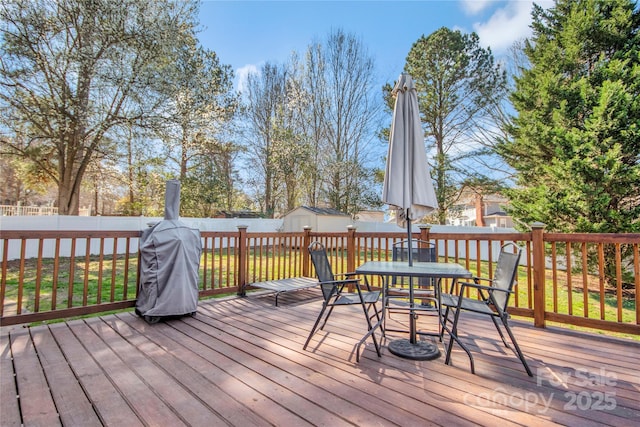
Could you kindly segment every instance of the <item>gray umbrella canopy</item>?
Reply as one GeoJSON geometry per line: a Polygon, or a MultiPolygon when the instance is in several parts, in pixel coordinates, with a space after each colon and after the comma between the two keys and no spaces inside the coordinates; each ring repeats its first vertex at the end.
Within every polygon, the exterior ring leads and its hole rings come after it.
{"type": "Polygon", "coordinates": [[[419,219],[436,209],[438,205],[429,170],[424,142],[424,135],[421,125],[416,89],[412,77],[404,72],[399,78],[397,83],[392,92],[396,99],[391,126],[390,141],[385,172],[382,200],[389,205],[396,208],[396,216],[398,225],[402,227],[406,226],[410,245],[411,239],[411,221],[419,219]]]}

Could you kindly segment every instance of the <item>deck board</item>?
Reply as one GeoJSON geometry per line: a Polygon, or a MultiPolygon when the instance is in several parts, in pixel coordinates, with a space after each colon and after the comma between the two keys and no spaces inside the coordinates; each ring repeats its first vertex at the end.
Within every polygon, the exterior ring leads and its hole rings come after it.
{"type": "MultiPolygon", "coordinates": [[[[527,321],[512,321],[514,332],[535,375],[528,378],[519,360],[503,346],[490,321],[461,318],[461,339],[472,349],[476,362],[476,375],[470,373],[467,355],[454,344],[453,366],[444,366],[443,357],[432,361],[414,361],[396,357],[387,351],[386,343],[404,335],[391,332],[384,342],[382,358],[378,358],[370,341],[363,346],[360,363],[355,363],[355,344],[366,328],[362,314],[354,307],[338,307],[326,327],[315,335],[306,351],[301,348],[320,308],[319,290],[314,289],[279,295],[278,307],[274,307],[274,295],[252,294],[245,298],[231,298],[201,302],[196,315],[150,325],[130,312],[27,328],[2,328],[0,347],[1,377],[0,425],[171,425],[216,426],[319,425],[344,426],[397,425],[567,425],[574,426],[635,425],[640,424],[640,378],[637,367],[639,342],[554,328],[536,329],[527,321]]],[[[421,316],[419,327],[434,327],[433,320],[421,316]]],[[[395,314],[390,322],[405,321],[403,315],[395,314]]]]}
{"type": "Polygon", "coordinates": [[[42,426],[50,426],[61,425],[54,401],[51,395],[44,372],[41,368],[35,346],[27,329],[17,332],[11,342],[11,351],[14,359],[15,374],[22,417],[25,425],[42,426]]]}
{"type": "Polygon", "coordinates": [[[99,419],[88,399],[78,399],[85,393],[75,377],[60,348],[51,333],[45,329],[33,329],[32,336],[37,349],[42,369],[45,373],[53,399],[63,425],[81,425],[89,427],[102,425],[99,419]]]}
{"type": "MultiPolygon", "coordinates": [[[[64,354],[66,359],[76,378],[85,390],[84,394],[75,397],[84,403],[87,399],[92,405],[102,423],[106,425],[113,425],[142,426],[142,423],[127,401],[115,386],[97,362],[73,333],[70,326],[75,325],[82,326],[85,321],[74,321],[67,323],[53,324],[48,329],[53,335],[64,354]]],[[[37,327],[37,329],[46,327],[37,327]]]]}
{"type": "Polygon", "coordinates": [[[0,339],[0,424],[7,427],[20,426],[21,424],[20,411],[18,398],[18,393],[15,381],[15,374],[10,344],[10,341],[3,335],[0,339]]]}

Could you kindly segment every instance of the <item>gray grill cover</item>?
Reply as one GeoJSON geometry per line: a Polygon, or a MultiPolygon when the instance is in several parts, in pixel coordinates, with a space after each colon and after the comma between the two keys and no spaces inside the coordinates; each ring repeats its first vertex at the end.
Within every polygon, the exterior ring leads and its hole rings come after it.
{"type": "Polygon", "coordinates": [[[166,184],[164,220],[159,222],[149,229],[144,230],[140,238],[141,267],[140,288],[136,306],[136,312],[147,319],[169,316],[179,316],[196,312],[198,299],[199,266],[202,249],[201,237],[198,229],[190,228],[179,220],[180,192],[180,184],[178,180],[169,180],[166,184]]]}

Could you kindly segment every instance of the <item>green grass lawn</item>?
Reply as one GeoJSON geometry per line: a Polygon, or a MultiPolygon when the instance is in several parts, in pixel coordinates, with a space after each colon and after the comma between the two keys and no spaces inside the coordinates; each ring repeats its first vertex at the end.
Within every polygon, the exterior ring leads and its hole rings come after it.
{"type": "MultiPolygon", "coordinates": [[[[53,259],[44,259],[40,265],[42,281],[39,285],[39,300],[36,299],[36,274],[38,267],[36,258],[25,260],[22,293],[22,312],[34,312],[38,303],[38,310],[43,311],[118,301],[133,300],[136,296],[137,256],[133,253],[127,260],[123,254],[115,259],[105,257],[102,262],[102,273],[98,257],[91,257],[85,278],[85,257],[77,257],[74,262],[73,280],[70,280],[71,258],[58,258],[57,284],[53,280],[55,264],[53,259]]],[[[234,250],[207,252],[207,289],[235,286],[235,257],[234,250]]],[[[584,316],[584,290],[574,285],[569,294],[563,274],[558,274],[555,303],[558,313],[569,314],[570,310],[574,316],[584,316]]],[[[257,277],[276,268],[285,269],[288,261],[281,255],[266,251],[259,254],[262,258],[262,263],[253,266],[254,254],[250,250],[248,278],[257,277]]],[[[7,270],[4,314],[11,314],[19,295],[19,261],[10,261],[7,270]]],[[[532,297],[530,293],[525,268],[519,270],[517,304],[513,298],[510,304],[530,309],[532,297]]],[[[611,292],[606,292],[604,304],[604,320],[618,322],[618,296],[611,292]]],[[[629,292],[622,299],[621,323],[634,323],[636,309],[633,294],[629,292]]],[[[586,294],[589,318],[601,318],[600,293],[590,288],[586,294]]],[[[554,292],[550,271],[546,283],[546,311],[554,311],[554,292]]],[[[488,263],[481,262],[479,275],[488,277],[488,263]]],[[[367,255],[367,259],[386,259],[386,254],[382,252],[367,255]]],[[[204,253],[200,263],[201,277],[203,281],[204,253]]],[[[616,334],[640,340],[640,335],[616,334]]],[[[346,262],[338,262],[338,270],[345,268],[346,262]]],[[[478,274],[474,261],[472,272],[478,274]]],[[[561,325],[574,329],[582,329],[568,325],[561,325]]],[[[365,262],[364,252],[359,261],[365,262]]]]}

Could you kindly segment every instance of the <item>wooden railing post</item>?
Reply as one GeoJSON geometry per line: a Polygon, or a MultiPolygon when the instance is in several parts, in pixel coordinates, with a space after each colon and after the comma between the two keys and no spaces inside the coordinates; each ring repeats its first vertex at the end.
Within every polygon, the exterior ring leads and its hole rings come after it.
{"type": "Polygon", "coordinates": [[[546,267],[545,258],[544,229],[546,225],[540,222],[531,223],[532,233],[533,271],[534,288],[534,299],[533,303],[534,315],[534,327],[545,328],[545,323],[546,300],[545,298],[545,273],[546,267]]]}
{"type": "Polygon", "coordinates": [[[356,265],[356,239],[355,235],[357,227],[350,225],[347,228],[347,272],[351,272],[355,271],[356,265]]]}
{"type": "Polygon", "coordinates": [[[310,233],[313,227],[309,226],[304,226],[303,229],[304,234],[303,237],[303,244],[301,248],[300,248],[302,260],[302,275],[305,277],[310,277],[310,256],[308,250],[308,248],[311,243],[310,233]]]}
{"type": "Polygon", "coordinates": [[[420,230],[420,240],[425,241],[429,241],[430,235],[429,237],[431,225],[429,224],[421,224],[417,226],[420,230]]]}
{"type": "Polygon", "coordinates": [[[248,246],[247,241],[247,225],[238,225],[238,236],[237,249],[238,253],[236,259],[236,272],[238,291],[237,295],[242,296],[246,296],[246,274],[248,266],[247,249],[248,246]]]}

